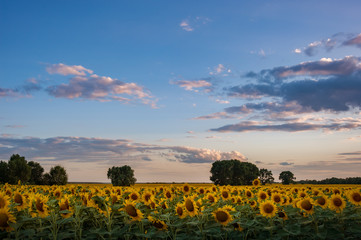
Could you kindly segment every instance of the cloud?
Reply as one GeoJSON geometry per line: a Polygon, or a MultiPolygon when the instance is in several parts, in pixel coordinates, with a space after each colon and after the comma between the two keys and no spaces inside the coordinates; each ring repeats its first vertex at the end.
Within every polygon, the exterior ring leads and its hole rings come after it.
{"type": "Polygon", "coordinates": [[[228,68],[222,64],[218,64],[218,65],[210,69],[209,75],[216,75],[227,76],[232,72],[231,69],[228,68]]]}
{"type": "Polygon", "coordinates": [[[30,160],[35,158],[38,159],[45,158],[51,162],[58,163],[63,161],[78,162],[88,162],[101,163],[107,165],[118,164],[131,161],[140,163],[143,161],[149,161],[160,158],[169,161],[177,161],[185,163],[212,163],[213,161],[225,159],[238,159],[244,161],[248,159],[238,151],[224,152],[212,149],[204,149],[185,146],[167,146],[138,143],[127,139],[113,139],[97,138],[75,137],[62,137],[44,138],[46,139],[32,137],[22,138],[9,137],[0,136],[0,158],[7,159],[13,154],[18,153],[25,156],[30,160]]]}
{"type": "Polygon", "coordinates": [[[65,75],[76,75],[69,79],[69,83],[64,83],[57,85],[53,85],[45,88],[49,95],[59,98],[76,99],[83,99],[101,101],[116,101],[124,103],[129,103],[140,102],[144,104],[150,105],[154,108],[156,108],[156,101],[149,91],[146,90],[141,86],[135,83],[127,83],[114,78],[92,74],[93,71],[80,66],[69,66],[62,64],[54,64],[47,68],[48,73],[55,73],[65,75]],[[86,72],[91,74],[87,76],[86,72]]]}
{"type": "Polygon", "coordinates": [[[280,99],[282,103],[287,104],[291,102],[295,102],[303,108],[310,109],[317,112],[322,110],[338,112],[350,110],[352,107],[357,108],[361,107],[361,63],[360,58],[352,57],[346,57],[343,59],[338,60],[322,59],[319,61],[302,63],[291,67],[279,67],[269,70],[263,70],[259,73],[246,74],[249,76],[257,77],[258,83],[252,83],[241,86],[235,86],[225,89],[229,97],[248,98],[259,99],[265,97],[275,97],[280,99]],[[319,76],[321,79],[308,79],[313,76],[319,76]],[[290,78],[291,81],[285,81],[284,78],[290,78]]]}
{"type": "Polygon", "coordinates": [[[7,125],[4,127],[9,128],[23,128],[26,126],[22,125],[7,125]]]}
{"type": "Polygon", "coordinates": [[[337,119],[335,120],[331,120],[319,123],[316,123],[308,121],[303,121],[298,122],[294,120],[291,120],[279,123],[274,123],[251,121],[245,121],[235,124],[231,124],[223,126],[218,128],[210,129],[210,131],[221,132],[239,132],[262,131],[277,131],[292,132],[313,131],[317,130],[330,131],[338,131],[354,129],[361,129],[361,121],[357,119],[337,119]]]}
{"type": "Polygon", "coordinates": [[[13,97],[17,98],[26,97],[30,97],[33,92],[41,90],[42,88],[35,78],[29,78],[24,84],[14,88],[1,88],[0,86],[0,98],[3,97],[13,97]]]}
{"type": "Polygon", "coordinates": [[[204,25],[210,22],[211,21],[209,18],[200,16],[198,16],[194,18],[187,17],[189,18],[182,20],[180,24],[179,25],[184,31],[191,32],[203,25],[204,25]]]}
{"type": "Polygon", "coordinates": [[[359,48],[361,48],[361,34],[357,35],[356,37],[349,39],[344,42],[343,41],[343,45],[348,46],[353,46],[353,45],[359,48]]]}
{"type": "Polygon", "coordinates": [[[285,162],[281,162],[280,164],[279,162],[279,165],[286,166],[294,165],[294,163],[285,162]]]}
{"type": "Polygon", "coordinates": [[[321,46],[322,43],[318,41],[314,42],[313,42],[308,45],[304,50],[304,53],[309,56],[314,56],[316,53],[316,49],[321,46]]]}
{"type": "Polygon", "coordinates": [[[46,71],[50,74],[58,74],[66,76],[69,75],[84,76],[87,74],[85,73],[93,74],[93,71],[84,67],[80,65],[71,65],[73,66],[66,65],[62,63],[58,63],[60,64],[53,64],[49,65],[46,67],[46,71]]]}
{"type": "Polygon", "coordinates": [[[198,92],[199,90],[194,88],[204,88],[204,91],[210,91],[210,87],[213,85],[211,83],[205,80],[193,80],[195,81],[187,80],[178,80],[176,81],[170,81],[170,84],[178,85],[188,91],[193,91],[198,92]]]}

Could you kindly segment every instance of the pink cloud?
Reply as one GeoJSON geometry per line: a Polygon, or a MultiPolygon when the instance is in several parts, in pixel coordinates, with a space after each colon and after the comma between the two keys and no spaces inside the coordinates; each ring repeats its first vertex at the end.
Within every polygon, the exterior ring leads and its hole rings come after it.
{"type": "Polygon", "coordinates": [[[88,73],[92,75],[93,71],[84,67],[80,65],[75,65],[71,66],[63,64],[64,63],[60,63],[58,64],[53,64],[46,67],[47,72],[50,74],[58,74],[66,76],[66,75],[70,75],[85,76],[87,72],[88,73]]]}

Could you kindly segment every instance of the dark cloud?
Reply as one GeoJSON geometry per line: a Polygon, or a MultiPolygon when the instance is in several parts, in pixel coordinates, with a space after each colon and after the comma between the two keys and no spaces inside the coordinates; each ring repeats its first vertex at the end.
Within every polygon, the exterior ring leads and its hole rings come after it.
{"type": "Polygon", "coordinates": [[[225,152],[209,149],[202,149],[184,146],[166,146],[138,143],[125,139],[110,139],[96,138],[74,137],[56,137],[43,139],[30,137],[24,138],[17,138],[9,136],[0,138],[0,158],[7,159],[13,154],[20,154],[26,156],[28,160],[45,159],[49,162],[59,162],[63,161],[78,162],[85,162],[103,163],[108,165],[131,161],[136,162],[152,161],[152,159],[161,158],[171,161],[177,161],[185,163],[211,163],[217,160],[232,159],[247,160],[247,158],[238,151],[225,152]]]}
{"type": "Polygon", "coordinates": [[[280,164],[279,162],[279,165],[286,166],[294,165],[294,163],[285,162],[281,162],[280,164]]]}
{"type": "Polygon", "coordinates": [[[246,121],[236,124],[232,124],[223,126],[218,128],[210,129],[210,131],[223,132],[237,132],[260,131],[278,131],[295,132],[317,130],[332,131],[336,131],[353,129],[361,127],[361,122],[353,121],[348,122],[344,123],[336,123],[338,122],[330,123],[324,123],[320,124],[303,122],[289,122],[278,124],[264,124],[256,122],[250,121],[246,121]]]}
{"type": "Polygon", "coordinates": [[[352,152],[340,153],[337,155],[361,155],[361,151],[355,151],[357,152],[352,152]]]}

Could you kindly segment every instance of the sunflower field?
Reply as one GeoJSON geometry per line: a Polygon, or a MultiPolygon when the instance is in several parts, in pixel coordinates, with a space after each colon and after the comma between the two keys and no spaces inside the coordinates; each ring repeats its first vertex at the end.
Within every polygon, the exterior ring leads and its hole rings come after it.
{"type": "Polygon", "coordinates": [[[361,239],[361,194],[359,185],[269,185],[261,186],[256,179],[251,186],[217,186],[209,184],[162,184],[157,185],[137,184],[132,187],[114,187],[110,185],[68,185],[64,186],[0,185],[0,239],[361,239]]]}

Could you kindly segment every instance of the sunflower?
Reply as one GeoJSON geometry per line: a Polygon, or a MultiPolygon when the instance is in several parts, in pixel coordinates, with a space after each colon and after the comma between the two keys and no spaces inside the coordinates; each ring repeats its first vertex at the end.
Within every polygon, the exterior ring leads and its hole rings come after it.
{"type": "Polygon", "coordinates": [[[149,203],[153,201],[154,203],[154,194],[153,196],[152,192],[148,191],[144,192],[143,191],[142,197],[143,203],[147,205],[151,204],[149,203]]]}
{"type": "Polygon", "coordinates": [[[39,217],[43,218],[49,215],[49,212],[48,207],[46,203],[48,202],[48,197],[44,195],[36,194],[37,195],[33,196],[32,201],[34,204],[36,212],[39,217]]]}
{"type": "Polygon", "coordinates": [[[346,201],[338,194],[333,194],[329,202],[329,208],[337,212],[341,212],[346,206],[346,201]]]}
{"type": "Polygon", "coordinates": [[[155,227],[159,230],[167,230],[167,226],[168,227],[166,223],[163,221],[156,219],[155,219],[151,216],[149,216],[148,219],[152,224],[155,227]]]}
{"type": "Polygon", "coordinates": [[[60,188],[56,188],[54,192],[53,190],[53,195],[56,199],[60,200],[63,194],[60,188]]]}
{"type": "Polygon", "coordinates": [[[107,197],[107,200],[113,205],[117,203],[119,199],[119,196],[115,193],[111,193],[109,197],[107,197]]]}
{"type": "Polygon", "coordinates": [[[133,190],[129,196],[129,199],[134,202],[138,202],[140,200],[140,196],[138,192],[134,191],[133,190]]]}
{"type": "Polygon", "coordinates": [[[312,199],[308,197],[306,198],[300,199],[297,203],[297,207],[308,214],[312,214],[314,211],[314,207],[313,203],[314,203],[312,199]]]}
{"type": "Polygon", "coordinates": [[[314,196],[318,196],[320,193],[320,191],[316,189],[315,190],[314,189],[312,193],[314,196]]]}
{"type": "Polygon", "coordinates": [[[248,198],[252,198],[253,196],[253,194],[248,188],[245,193],[246,197],[248,198]]]}
{"type": "Polygon", "coordinates": [[[174,197],[172,191],[168,189],[167,188],[164,192],[164,195],[166,199],[172,200],[174,197]]]}
{"type": "Polygon", "coordinates": [[[127,200],[125,202],[123,210],[131,217],[133,221],[141,221],[143,218],[143,213],[138,209],[136,207],[134,202],[127,200]]]}
{"type": "Polygon", "coordinates": [[[175,208],[176,214],[177,216],[178,214],[179,218],[183,219],[184,218],[187,216],[187,212],[186,212],[184,204],[178,203],[175,208]]]}
{"type": "Polygon", "coordinates": [[[276,194],[272,194],[271,198],[273,202],[278,203],[276,204],[281,204],[282,202],[282,198],[281,194],[275,193],[276,194]]]}
{"type": "Polygon", "coordinates": [[[262,191],[259,191],[257,195],[258,197],[258,201],[263,201],[267,199],[268,197],[267,193],[266,192],[261,190],[262,191]]]}
{"type": "Polygon", "coordinates": [[[73,213],[73,209],[70,205],[70,204],[69,200],[67,196],[63,196],[65,197],[63,198],[59,201],[59,211],[62,217],[65,218],[69,218],[73,213]]]}
{"type": "Polygon", "coordinates": [[[341,194],[341,193],[340,189],[336,188],[334,188],[333,190],[332,188],[333,194],[341,194]]]}
{"type": "Polygon", "coordinates": [[[189,184],[184,184],[182,187],[182,192],[186,195],[190,194],[191,192],[191,188],[189,184]]]}
{"type": "Polygon", "coordinates": [[[10,202],[10,197],[5,194],[4,192],[0,192],[0,209],[3,208],[7,208],[9,206],[10,202]]]}
{"type": "Polygon", "coordinates": [[[288,220],[288,218],[287,214],[283,211],[278,211],[277,216],[278,214],[278,217],[283,219],[284,220],[288,220]]]}
{"type": "Polygon", "coordinates": [[[235,208],[230,205],[226,205],[222,207],[223,209],[228,211],[229,212],[235,212],[236,211],[235,208]]]}
{"type": "Polygon", "coordinates": [[[298,194],[299,199],[300,198],[304,198],[307,197],[307,193],[303,191],[300,191],[298,194]]]}
{"type": "Polygon", "coordinates": [[[224,200],[229,200],[230,198],[230,194],[228,190],[229,189],[224,188],[221,192],[221,196],[223,199],[224,200]]]}
{"type": "Polygon", "coordinates": [[[194,201],[194,197],[184,197],[184,203],[186,212],[187,210],[188,215],[192,217],[196,215],[198,212],[198,208],[194,201]]]}
{"type": "Polygon", "coordinates": [[[20,191],[17,191],[13,193],[13,200],[16,205],[15,206],[18,211],[20,211],[26,209],[28,206],[28,201],[25,197],[20,191]]]}
{"type": "Polygon", "coordinates": [[[217,208],[213,213],[213,215],[216,221],[217,222],[224,226],[225,226],[230,222],[234,219],[233,218],[227,210],[223,208],[217,208]]]}
{"type": "Polygon", "coordinates": [[[243,229],[240,225],[239,223],[234,223],[232,224],[234,228],[234,230],[235,230],[240,232],[244,230],[243,229]]]}
{"type": "Polygon", "coordinates": [[[0,208],[0,228],[1,230],[5,230],[9,232],[10,231],[15,230],[8,224],[11,223],[15,223],[16,221],[15,217],[10,213],[8,208],[0,208]]]}
{"type": "Polygon", "coordinates": [[[214,194],[210,193],[208,193],[205,197],[210,203],[214,203],[217,202],[217,199],[214,194]]]}
{"type": "Polygon", "coordinates": [[[199,187],[201,188],[198,188],[197,192],[200,194],[205,194],[206,191],[205,190],[203,187],[199,187]]]}
{"type": "Polygon", "coordinates": [[[273,201],[269,200],[268,200],[261,203],[259,209],[260,207],[260,212],[264,217],[268,217],[270,218],[275,216],[278,210],[276,205],[275,205],[273,201]]]}
{"type": "Polygon", "coordinates": [[[359,206],[361,206],[361,195],[359,191],[355,190],[348,192],[347,197],[348,195],[348,200],[353,204],[359,206]]]}
{"type": "Polygon", "coordinates": [[[160,199],[158,204],[161,208],[165,210],[166,209],[168,209],[168,205],[166,199],[160,199]]]}
{"type": "Polygon", "coordinates": [[[328,198],[323,194],[319,194],[318,198],[315,201],[315,203],[323,208],[326,208],[328,205],[328,198]]]}
{"type": "Polygon", "coordinates": [[[257,178],[253,180],[252,185],[255,186],[259,186],[261,183],[259,179],[257,178]]]}

